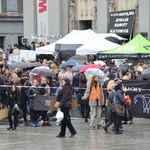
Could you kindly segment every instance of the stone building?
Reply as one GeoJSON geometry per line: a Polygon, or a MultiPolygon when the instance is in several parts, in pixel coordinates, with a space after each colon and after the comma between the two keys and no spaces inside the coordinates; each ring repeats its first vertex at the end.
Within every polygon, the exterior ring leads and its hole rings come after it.
{"type": "Polygon", "coordinates": [[[0,0],[0,44],[1,44],[3,49],[6,49],[8,44],[10,44],[12,45],[16,43],[20,45],[21,44],[21,40],[23,36],[23,0],[0,0]]]}
{"type": "MultiPolygon", "coordinates": [[[[48,21],[47,25],[48,27],[48,33],[50,36],[55,35],[60,35],[64,36],[72,30],[77,29],[81,30],[90,28],[96,32],[98,33],[107,32],[108,28],[109,20],[109,13],[114,12],[133,10],[135,11],[135,15],[133,23],[133,28],[132,37],[138,33],[140,32],[144,35],[148,37],[149,37],[149,33],[150,27],[149,28],[150,18],[148,13],[149,11],[150,1],[148,0],[143,0],[145,1],[139,0],[60,0],[47,0],[49,1],[44,0],[40,0],[39,2],[46,2],[48,3],[44,5],[48,7],[47,19],[48,21]]],[[[24,36],[29,37],[30,41],[32,40],[30,35],[33,33],[40,34],[38,33],[37,18],[37,3],[39,1],[30,0],[25,0],[27,1],[23,1],[24,5],[24,36]],[[29,10],[31,11],[26,11],[29,10]]]]}

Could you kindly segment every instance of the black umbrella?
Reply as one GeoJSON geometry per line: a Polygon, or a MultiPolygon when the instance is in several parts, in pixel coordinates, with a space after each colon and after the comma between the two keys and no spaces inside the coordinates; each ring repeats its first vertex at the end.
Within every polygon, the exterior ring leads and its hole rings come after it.
{"type": "Polygon", "coordinates": [[[142,73],[141,76],[142,79],[150,79],[150,68],[145,69],[142,73]]]}
{"type": "Polygon", "coordinates": [[[11,64],[9,64],[9,69],[15,70],[15,68],[19,68],[23,69],[26,68],[27,64],[23,62],[15,62],[11,64]]]}
{"type": "Polygon", "coordinates": [[[73,59],[74,60],[87,61],[87,58],[83,56],[79,55],[75,55],[73,56],[68,60],[73,59]]]}
{"type": "Polygon", "coordinates": [[[120,43],[119,39],[115,38],[117,37],[110,36],[108,37],[105,38],[105,39],[111,42],[118,44],[120,43]]]}
{"type": "Polygon", "coordinates": [[[43,65],[37,62],[33,63],[27,63],[27,64],[26,68],[30,68],[39,67],[43,65]]]}
{"type": "Polygon", "coordinates": [[[31,73],[35,74],[39,74],[47,77],[56,77],[56,75],[51,71],[47,69],[42,68],[38,69],[40,68],[35,68],[31,70],[31,73]]]}

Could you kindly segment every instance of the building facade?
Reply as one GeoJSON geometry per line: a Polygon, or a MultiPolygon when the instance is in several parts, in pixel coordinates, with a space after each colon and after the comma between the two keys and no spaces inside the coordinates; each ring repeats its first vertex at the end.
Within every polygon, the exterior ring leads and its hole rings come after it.
{"type": "Polygon", "coordinates": [[[0,0],[0,44],[1,44],[3,49],[6,49],[8,44],[10,44],[12,45],[16,43],[19,45],[21,44],[21,39],[23,36],[23,0],[0,0]]]}

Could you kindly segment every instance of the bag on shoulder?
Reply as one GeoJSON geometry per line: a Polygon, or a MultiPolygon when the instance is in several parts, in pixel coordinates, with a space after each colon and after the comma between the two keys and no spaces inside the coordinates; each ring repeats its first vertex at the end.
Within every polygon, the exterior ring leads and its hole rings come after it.
{"type": "Polygon", "coordinates": [[[125,114],[125,108],[123,104],[123,106],[119,104],[115,103],[114,104],[115,111],[117,115],[118,116],[124,116],[125,114]]]}

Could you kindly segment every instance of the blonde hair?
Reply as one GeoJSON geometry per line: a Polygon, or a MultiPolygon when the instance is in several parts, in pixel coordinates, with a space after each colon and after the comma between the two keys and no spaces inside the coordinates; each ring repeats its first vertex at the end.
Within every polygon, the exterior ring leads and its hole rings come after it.
{"type": "Polygon", "coordinates": [[[50,65],[50,68],[53,69],[58,69],[57,65],[53,63],[53,64],[50,65]]]}
{"type": "Polygon", "coordinates": [[[112,90],[113,89],[115,85],[114,80],[110,80],[107,85],[107,90],[112,90]]]}

